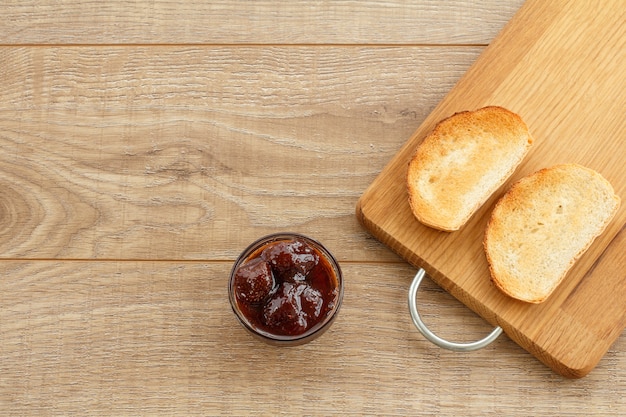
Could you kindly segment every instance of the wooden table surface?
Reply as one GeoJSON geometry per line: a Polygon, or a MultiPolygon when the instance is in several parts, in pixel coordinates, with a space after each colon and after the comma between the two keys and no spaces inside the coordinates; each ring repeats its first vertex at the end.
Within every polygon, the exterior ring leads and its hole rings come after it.
{"type": "MultiPolygon", "coordinates": [[[[415,269],[370,236],[357,222],[354,208],[360,195],[522,4],[523,0],[453,1],[189,1],[99,2],[80,0],[62,2],[25,0],[3,3],[0,36],[0,415],[483,415],[622,415],[626,413],[626,338],[622,335],[587,377],[573,381],[557,375],[505,336],[481,351],[457,354],[434,347],[417,332],[409,318],[406,296],[415,269]],[[306,345],[292,348],[270,347],[250,337],[237,322],[228,304],[227,279],[236,256],[257,237],[280,231],[300,232],[322,241],[339,260],[345,279],[345,299],[338,318],[326,335],[306,345]]],[[[417,298],[425,320],[439,334],[459,342],[480,338],[491,328],[428,279],[417,298]]]]}

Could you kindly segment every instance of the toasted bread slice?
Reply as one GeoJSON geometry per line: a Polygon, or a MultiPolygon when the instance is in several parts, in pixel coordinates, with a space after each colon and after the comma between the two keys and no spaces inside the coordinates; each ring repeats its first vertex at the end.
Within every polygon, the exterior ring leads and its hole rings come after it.
{"type": "Polygon", "coordinates": [[[461,112],[441,121],[417,148],[413,157],[409,164],[406,178],[410,205],[414,215],[423,224],[444,231],[454,231],[460,229],[484,203],[511,175],[526,155],[533,141],[526,125],[518,115],[501,107],[491,106],[471,112],[461,112]]]}
{"type": "Polygon", "coordinates": [[[607,180],[595,171],[576,164],[562,164],[541,170],[520,180],[497,202],[487,226],[484,238],[484,247],[493,283],[505,293],[514,298],[531,303],[540,303],[548,297],[563,279],[575,262],[590,246],[594,239],[602,233],[616,213],[621,201],[607,180]]]}

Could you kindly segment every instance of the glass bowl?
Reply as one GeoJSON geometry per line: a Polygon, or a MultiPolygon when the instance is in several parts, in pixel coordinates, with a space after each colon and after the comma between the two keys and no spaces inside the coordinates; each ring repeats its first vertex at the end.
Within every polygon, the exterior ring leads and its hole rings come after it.
{"type": "Polygon", "coordinates": [[[328,329],[336,317],[341,305],[343,296],[343,279],[341,270],[336,260],[328,250],[318,241],[297,233],[277,233],[260,238],[247,247],[235,261],[229,278],[229,297],[232,308],[241,325],[254,336],[270,344],[291,346],[306,343],[318,337],[328,329]]]}

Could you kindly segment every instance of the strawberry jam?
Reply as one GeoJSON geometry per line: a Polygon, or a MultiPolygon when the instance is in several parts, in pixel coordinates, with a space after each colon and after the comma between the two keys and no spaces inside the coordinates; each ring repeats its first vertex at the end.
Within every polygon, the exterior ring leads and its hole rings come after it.
{"type": "Polygon", "coordinates": [[[230,295],[233,308],[243,325],[251,331],[265,338],[283,341],[307,339],[331,321],[339,306],[342,293],[341,282],[341,272],[335,260],[321,244],[304,236],[291,234],[269,236],[256,242],[247,249],[236,263],[231,274],[230,295]]]}

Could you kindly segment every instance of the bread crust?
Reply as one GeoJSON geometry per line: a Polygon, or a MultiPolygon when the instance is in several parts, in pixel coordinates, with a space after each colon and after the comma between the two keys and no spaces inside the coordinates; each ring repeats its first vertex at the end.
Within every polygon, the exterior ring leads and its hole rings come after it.
{"type": "Polygon", "coordinates": [[[516,299],[531,303],[542,303],[555,290],[575,263],[588,249],[596,238],[602,234],[617,212],[621,201],[607,180],[595,171],[577,164],[560,164],[542,170],[523,178],[513,185],[496,204],[486,228],[483,243],[493,284],[503,292],[516,299]]]}
{"type": "Polygon", "coordinates": [[[484,203],[512,174],[527,154],[534,140],[520,116],[506,109],[496,106],[489,106],[473,111],[465,111],[457,113],[439,122],[433,130],[418,146],[408,166],[406,181],[410,207],[417,220],[430,227],[444,231],[458,231],[484,203]]]}

